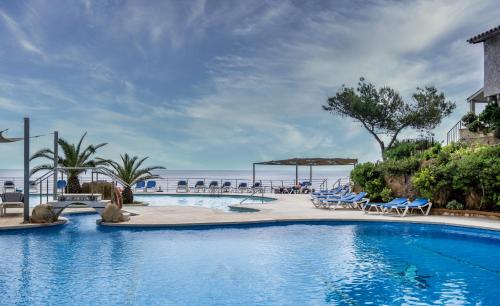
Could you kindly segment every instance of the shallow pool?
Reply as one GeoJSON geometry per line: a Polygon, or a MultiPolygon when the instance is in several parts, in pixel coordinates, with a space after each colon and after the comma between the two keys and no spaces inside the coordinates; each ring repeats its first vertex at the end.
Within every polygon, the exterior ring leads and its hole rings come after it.
{"type": "Polygon", "coordinates": [[[149,195],[134,195],[134,201],[138,201],[146,203],[149,203],[149,206],[189,206],[202,207],[230,211],[229,206],[238,204],[247,197],[248,199],[244,201],[244,204],[262,203],[262,199],[266,203],[275,200],[271,198],[265,197],[264,198],[246,195],[225,195],[217,196],[219,195],[201,194],[198,195],[194,194],[184,194],[166,195],[153,194],[149,195]]]}
{"type": "Polygon", "coordinates": [[[96,226],[95,215],[69,215],[71,222],[59,228],[0,232],[0,304],[9,305],[276,305],[323,305],[327,304],[356,305],[368,303],[396,305],[405,304],[467,304],[498,305],[499,295],[496,287],[500,282],[500,233],[441,226],[391,223],[344,223],[279,225],[271,226],[216,228],[200,230],[134,229],[119,229],[96,226]]]}

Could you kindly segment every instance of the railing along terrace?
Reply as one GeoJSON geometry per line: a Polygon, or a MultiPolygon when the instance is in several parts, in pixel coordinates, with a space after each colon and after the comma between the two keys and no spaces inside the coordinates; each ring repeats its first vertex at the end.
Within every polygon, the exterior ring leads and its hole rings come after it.
{"type": "MultiPolygon", "coordinates": [[[[248,188],[253,187],[252,179],[244,178],[218,178],[196,177],[160,177],[151,180],[156,181],[156,187],[152,191],[175,192],[177,189],[177,183],[182,180],[186,181],[189,189],[194,190],[195,184],[199,181],[203,181],[206,189],[212,181],[216,181],[219,189],[226,182],[230,182],[232,190],[236,190],[240,183],[246,183],[248,188]]],[[[30,179],[30,194],[42,194],[46,196],[52,195],[58,191],[54,192],[53,187],[53,175],[52,171],[30,179]]],[[[282,187],[291,187],[295,185],[295,179],[257,179],[256,182],[260,183],[265,192],[272,192],[274,189],[282,187]]],[[[113,182],[124,188],[124,184],[113,177],[110,177],[108,173],[103,173],[96,170],[92,175],[84,174],[79,176],[80,184],[99,181],[113,182]]],[[[330,184],[326,178],[318,178],[311,181],[311,188],[318,190],[324,190],[336,185],[349,183],[349,178],[342,178],[337,180],[330,184]]],[[[17,191],[22,191],[23,183],[23,177],[0,177],[0,191],[4,193],[4,182],[9,181],[13,182],[17,191]]],[[[57,180],[67,180],[67,175],[59,172],[57,180]]],[[[309,178],[302,178],[298,182],[309,182],[309,178]]],[[[131,186],[133,190],[135,186],[131,186]]]]}
{"type": "MultiPolygon", "coordinates": [[[[177,189],[177,185],[179,181],[186,181],[189,189],[194,190],[196,183],[203,180],[204,187],[208,189],[210,183],[214,181],[217,182],[217,188],[222,187],[225,182],[230,182],[232,189],[236,190],[241,183],[246,183],[248,188],[253,187],[252,179],[242,178],[220,178],[188,177],[190,178],[182,177],[162,177],[154,179],[157,191],[170,192],[175,192],[177,189]]],[[[256,183],[260,183],[265,192],[272,192],[275,188],[286,187],[291,187],[295,185],[295,179],[256,179],[256,183]]],[[[312,188],[319,190],[327,189],[328,183],[328,179],[322,178],[313,179],[311,183],[312,188]]],[[[309,182],[309,179],[299,179],[299,182],[309,182]]]]}
{"type": "Polygon", "coordinates": [[[447,132],[447,145],[451,143],[460,141],[460,129],[461,129],[465,128],[465,124],[460,120],[447,132]]]}

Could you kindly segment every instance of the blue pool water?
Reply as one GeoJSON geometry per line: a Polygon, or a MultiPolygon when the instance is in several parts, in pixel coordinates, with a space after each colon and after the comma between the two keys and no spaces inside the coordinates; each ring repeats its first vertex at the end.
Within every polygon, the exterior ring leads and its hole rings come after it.
{"type": "Polygon", "coordinates": [[[172,230],[164,229],[135,230],[100,227],[95,224],[96,215],[70,216],[70,224],[50,229],[0,232],[0,305],[268,305],[358,305],[371,303],[375,305],[426,304],[453,304],[498,305],[499,297],[497,286],[500,282],[500,233],[495,232],[430,225],[387,223],[367,223],[287,224],[271,226],[172,230]]]}
{"type": "MultiPolygon", "coordinates": [[[[219,196],[206,194],[194,195],[190,194],[188,195],[184,194],[174,195],[164,195],[153,194],[149,195],[134,195],[134,201],[139,201],[147,203],[151,206],[189,206],[202,207],[227,211],[229,211],[229,206],[239,204],[243,200],[249,196],[249,194],[244,194],[240,196],[226,195],[219,196]]],[[[262,199],[259,197],[249,197],[243,204],[262,203],[262,199]]],[[[265,203],[275,200],[271,198],[264,197],[264,203],[265,203]]]]}

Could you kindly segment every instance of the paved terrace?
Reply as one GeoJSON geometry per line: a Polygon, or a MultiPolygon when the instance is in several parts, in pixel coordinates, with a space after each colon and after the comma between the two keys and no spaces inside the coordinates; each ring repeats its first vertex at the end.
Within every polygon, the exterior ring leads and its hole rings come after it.
{"type": "MultiPolygon", "coordinates": [[[[266,194],[265,196],[277,198],[276,201],[260,204],[235,205],[235,207],[258,209],[258,212],[226,212],[207,208],[195,207],[168,206],[160,207],[136,206],[127,206],[123,209],[137,215],[131,217],[130,221],[122,223],[101,223],[105,226],[128,227],[173,227],[236,224],[246,224],[303,221],[380,221],[443,224],[496,230],[500,230],[500,221],[481,217],[460,217],[433,215],[426,216],[418,215],[413,215],[405,217],[399,217],[395,215],[379,215],[375,213],[366,214],[358,210],[337,209],[336,211],[315,208],[311,203],[309,195],[292,195],[266,194]]],[[[21,209],[10,209],[7,217],[0,217],[0,229],[10,228],[39,227],[45,225],[22,224],[22,218],[21,209]]],[[[66,213],[93,211],[88,208],[67,208],[66,213]]],[[[71,221],[71,215],[66,217],[71,221]]],[[[64,219],[59,223],[65,223],[64,219]]]]}
{"type": "Polygon", "coordinates": [[[264,223],[295,221],[390,221],[454,225],[496,230],[500,230],[500,221],[479,217],[461,217],[430,215],[429,216],[415,215],[400,217],[393,215],[379,215],[374,212],[367,214],[358,210],[339,209],[335,210],[318,209],[313,206],[308,195],[282,194],[268,194],[264,196],[277,198],[276,201],[260,204],[235,205],[232,207],[240,207],[260,210],[256,212],[228,212],[198,207],[182,207],[176,206],[154,207],[125,207],[125,210],[139,214],[131,217],[130,221],[122,223],[107,223],[102,225],[119,226],[135,226],[168,227],[211,225],[264,223]]]}

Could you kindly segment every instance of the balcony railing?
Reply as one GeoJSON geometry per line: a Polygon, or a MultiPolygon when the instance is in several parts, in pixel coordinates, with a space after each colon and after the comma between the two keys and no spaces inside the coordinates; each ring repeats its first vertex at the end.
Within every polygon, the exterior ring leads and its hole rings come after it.
{"type": "Polygon", "coordinates": [[[452,143],[460,141],[460,129],[464,128],[465,126],[465,124],[460,120],[448,131],[447,136],[447,145],[452,143]]]}

